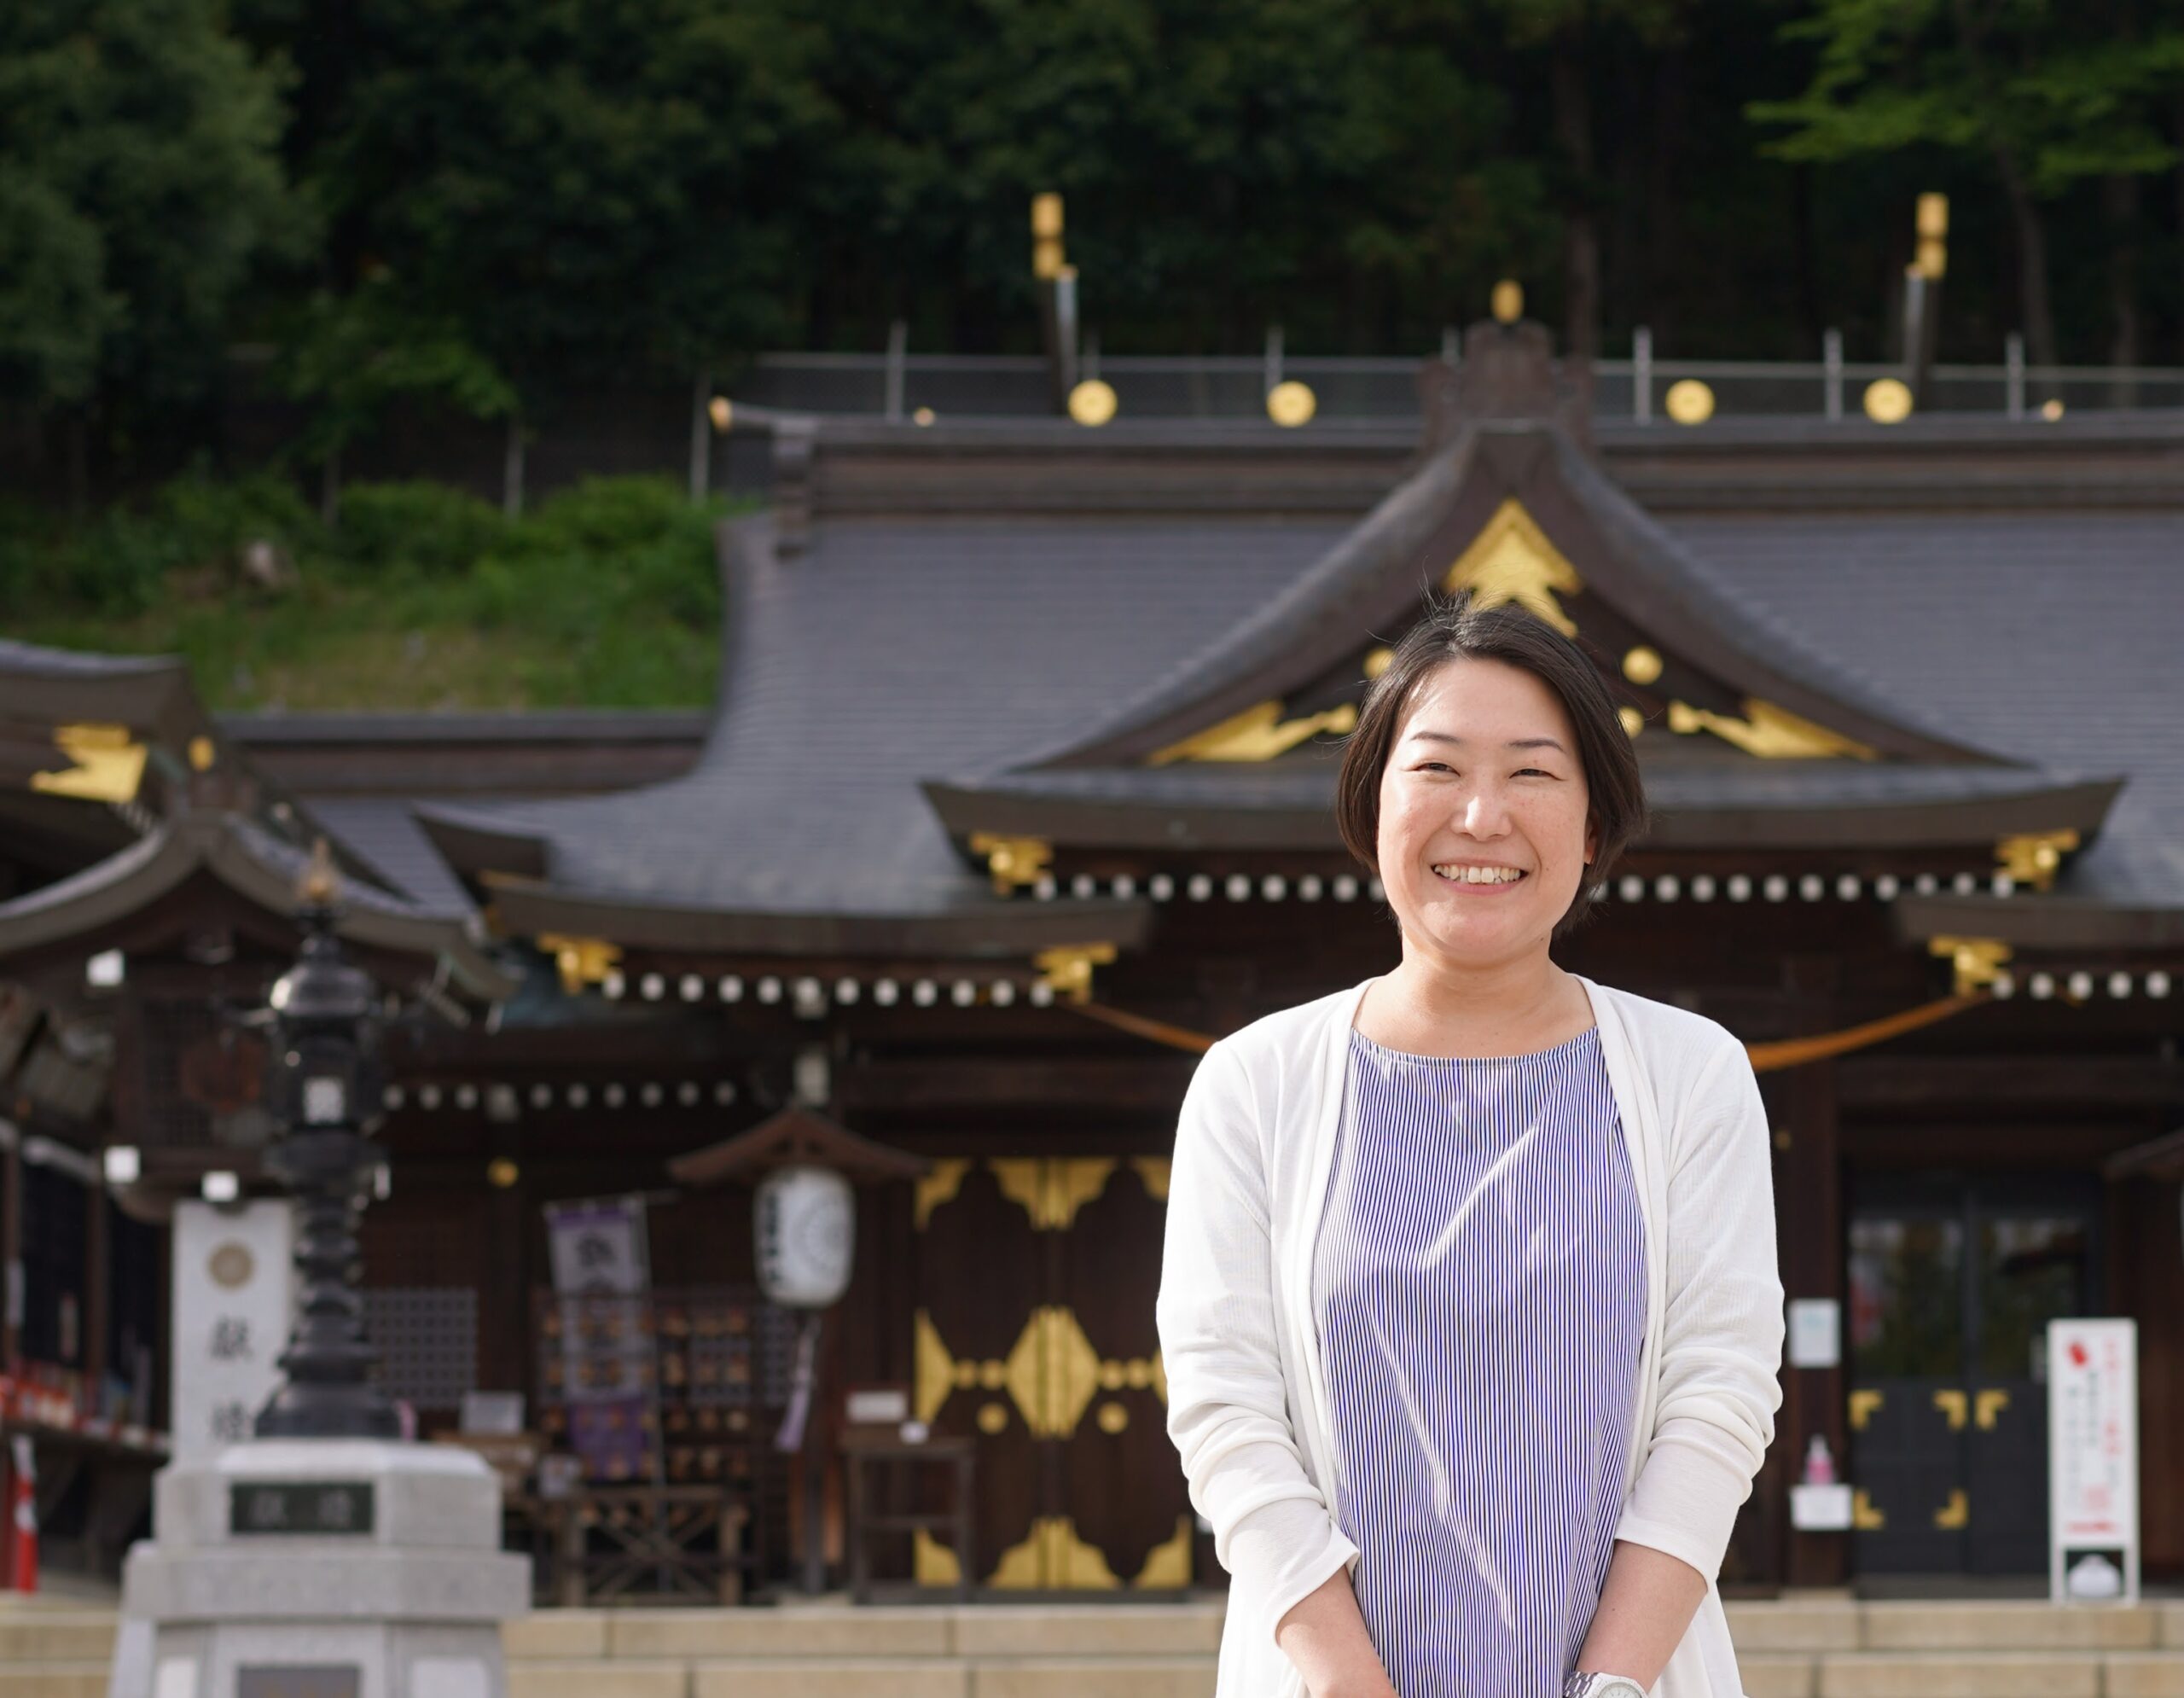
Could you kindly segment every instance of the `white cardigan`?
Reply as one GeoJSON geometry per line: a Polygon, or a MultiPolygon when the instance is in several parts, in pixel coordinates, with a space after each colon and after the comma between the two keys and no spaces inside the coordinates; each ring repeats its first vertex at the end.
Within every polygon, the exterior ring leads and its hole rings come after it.
{"type": "MultiPolygon", "coordinates": [[[[1368,983],[1266,1018],[1212,1046],[1195,1073],[1182,1111],[1172,1168],[1158,1321],[1169,1394],[1168,1430],[1181,1454],[1193,1503],[1213,1526],[1219,1558],[1232,1577],[1216,1698],[1301,1698],[1304,1684],[1272,1637],[1283,1614],[1359,1555],[1330,1515],[1329,1410],[1310,1294],[1310,1269],[1341,1114],[1350,1031],[1368,983]]],[[[1707,1596],[1653,1692],[1657,1698],[1740,1698],[1743,1689],[1714,1580],[1735,1518],[1772,1439],[1785,1311],[1776,1267],[1768,1124],[1743,1047],[1717,1024],[1687,1012],[1581,980],[1589,995],[1645,1218],[1647,1306],[1624,1509],[1614,1537],[1667,1551],[1710,1578],[1707,1596]]]]}

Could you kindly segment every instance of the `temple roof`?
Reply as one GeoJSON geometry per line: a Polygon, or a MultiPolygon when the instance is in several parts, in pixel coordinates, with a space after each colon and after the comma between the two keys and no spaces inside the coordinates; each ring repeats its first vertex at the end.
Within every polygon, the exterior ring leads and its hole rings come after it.
{"type": "MultiPolygon", "coordinates": [[[[1827,444],[1767,440],[1773,470],[1761,511],[1710,511],[1686,478],[1667,517],[1644,509],[1548,416],[1460,421],[1365,517],[1175,507],[1173,479],[1140,511],[1111,491],[1008,512],[950,513],[937,497],[889,505],[886,490],[914,491],[918,438],[898,432],[880,454],[893,468],[831,511],[822,502],[791,552],[766,518],[724,531],[729,635],[723,693],[694,769],[638,791],[552,801],[421,805],[430,840],[465,877],[489,881],[506,930],[566,932],[665,950],[1010,955],[1093,935],[1129,943],[1147,925],[1145,908],[1125,899],[1037,904],[1000,898],[966,849],[974,833],[1028,836],[1084,850],[1339,849],[1330,822],[1331,745],[1310,736],[1263,760],[1200,760],[1176,750],[1258,705],[1302,723],[1354,701],[1369,649],[1408,623],[1421,586],[1500,525],[1519,526],[1583,579],[1560,602],[1607,663],[1635,643],[1664,658],[1657,687],[1613,678],[1646,720],[1639,747],[1657,817],[1650,849],[1989,850],[2004,836],[2072,831],[2094,847],[2065,867],[2057,899],[2184,908],[2184,864],[2166,847],[2184,813],[2184,765],[2164,742],[2181,597],[2139,625],[2119,669],[2105,660],[2169,562],[2184,558],[2184,509],[2023,509],[1934,511],[1943,486],[1891,475],[1866,508],[1827,444]],[[1832,460],[1808,507],[1794,503],[1796,456],[1832,460]]],[[[1984,453],[1991,429],[1956,444],[1929,427],[1922,454],[1984,453]]],[[[1060,474],[1072,462],[1060,438],[1048,451],[1060,474]]],[[[2022,432],[1996,451],[2030,461],[2022,432]]]]}
{"type": "Polygon", "coordinates": [[[436,843],[465,872],[514,874],[495,886],[499,912],[619,939],[622,923],[688,937],[684,916],[706,914],[715,936],[745,936],[747,949],[794,948],[801,930],[826,949],[898,948],[908,935],[939,954],[1015,953],[1142,924],[1137,904],[1058,910],[1002,903],[950,842],[920,794],[918,781],[963,763],[999,764],[1019,749],[1054,741],[1217,638],[1238,613],[1274,594],[1342,536],[1345,524],[1259,519],[998,519],[832,520],[799,555],[781,557],[766,520],[740,521],[724,533],[729,635],[723,694],[705,753],[688,776],[637,793],[479,809],[437,803],[419,811],[436,843]]]}
{"type": "MultiPolygon", "coordinates": [[[[201,876],[277,920],[293,915],[307,843],[325,824],[256,772],[227,731],[205,712],[180,658],[98,655],[0,641],[0,846],[34,877],[30,888],[0,903],[0,961],[59,947],[93,951],[131,928],[142,914],[201,876]]],[[[440,867],[454,901],[437,906],[355,875],[368,869],[349,850],[340,932],[355,942],[438,963],[462,991],[486,1001],[512,995],[515,981],[488,959],[470,931],[466,896],[440,867]]]]}

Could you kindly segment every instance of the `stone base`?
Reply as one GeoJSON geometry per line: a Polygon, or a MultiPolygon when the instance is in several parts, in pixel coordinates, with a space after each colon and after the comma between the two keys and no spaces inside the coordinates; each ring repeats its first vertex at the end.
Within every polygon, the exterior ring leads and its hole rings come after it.
{"type": "Polygon", "coordinates": [[[451,1448],[351,1440],[266,1440],[235,1446],[212,1460],[177,1463],[161,1473],[154,1492],[155,1538],[130,1552],[108,1698],[506,1698],[500,1624],[528,1609],[529,1563],[499,1550],[500,1486],[488,1467],[472,1453],[451,1448]],[[334,1485],[370,1486],[370,1530],[349,1533],[236,1532],[229,1524],[235,1486],[334,1485]]]}

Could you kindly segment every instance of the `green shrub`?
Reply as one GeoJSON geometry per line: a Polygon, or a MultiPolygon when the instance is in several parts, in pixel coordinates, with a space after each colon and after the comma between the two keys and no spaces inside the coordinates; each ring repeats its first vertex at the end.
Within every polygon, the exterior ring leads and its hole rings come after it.
{"type": "Polygon", "coordinates": [[[502,539],[508,527],[497,509],[466,493],[438,483],[416,480],[354,485],[344,491],[340,503],[337,544],[345,560],[373,574],[407,569],[431,577],[451,577],[471,571],[502,539]]]}

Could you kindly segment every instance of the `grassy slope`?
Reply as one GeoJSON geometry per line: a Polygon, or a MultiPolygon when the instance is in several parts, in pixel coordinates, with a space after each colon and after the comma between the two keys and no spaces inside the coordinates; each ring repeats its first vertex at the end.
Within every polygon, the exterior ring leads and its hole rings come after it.
{"type": "Polygon", "coordinates": [[[711,532],[724,507],[693,507],[665,484],[621,479],[580,486],[514,524],[468,498],[410,485],[351,491],[335,532],[280,499],[213,499],[211,517],[163,494],[136,514],[108,516],[79,534],[46,533],[26,545],[18,527],[12,580],[4,573],[7,634],[33,643],[106,652],[179,652],[189,658],[201,695],[216,708],[353,710],[702,706],[712,699],[717,671],[719,603],[711,532]],[[232,564],[244,541],[273,540],[295,563],[293,586],[270,594],[244,583],[232,564]]]}

